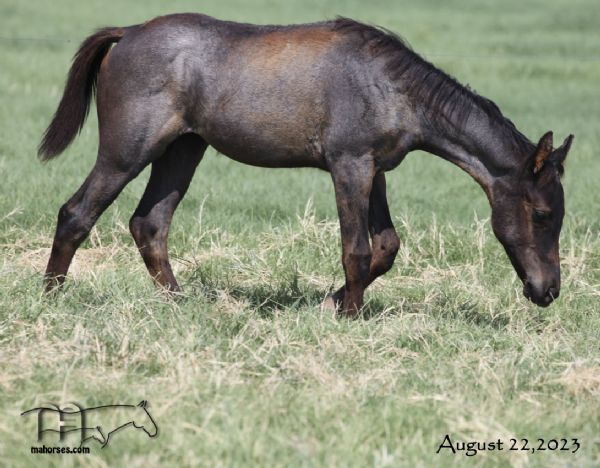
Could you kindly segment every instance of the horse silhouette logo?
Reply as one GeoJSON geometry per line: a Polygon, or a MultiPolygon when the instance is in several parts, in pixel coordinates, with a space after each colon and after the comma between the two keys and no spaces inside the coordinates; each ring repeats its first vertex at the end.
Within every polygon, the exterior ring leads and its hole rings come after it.
{"type": "Polygon", "coordinates": [[[101,444],[101,448],[106,448],[114,434],[128,427],[140,429],[151,438],[158,436],[158,427],[148,408],[147,400],[142,400],[138,405],[132,405],[116,404],[85,408],[76,403],[71,403],[62,407],[52,404],[46,406],[38,407],[22,412],[21,416],[32,414],[37,414],[37,427],[38,441],[43,441],[46,433],[56,433],[61,442],[70,435],[80,433],[80,446],[89,440],[96,440],[101,444]]]}

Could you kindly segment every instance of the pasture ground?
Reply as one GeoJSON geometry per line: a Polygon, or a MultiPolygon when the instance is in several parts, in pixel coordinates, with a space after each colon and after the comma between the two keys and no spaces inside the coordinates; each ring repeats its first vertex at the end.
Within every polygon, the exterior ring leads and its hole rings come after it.
{"type": "Polygon", "coordinates": [[[248,466],[600,466],[600,263],[599,128],[598,81],[600,74],[600,3],[593,0],[555,1],[323,1],[283,2],[260,0],[142,2],[5,0],[0,4],[0,395],[0,465],[12,466],[248,466]],[[64,291],[51,299],[41,294],[41,278],[49,252],[58,208],[81,184],[93,164],[97,145],[96,119],[92,116],[74,145],[58,159],[44,166],[36,158],[36,145],[59,100],[71,58],[81,40],[98,26],[136,24],[159,14],[195,10],[228,19],[264,23],[307,22],[344,15],[396,30],[427,58],[494,101],[533,140],[552,128],[558,141],[573,132],[576,137],[566,168],[567,215],[562,236],[563,288],[557,304],[543,310],[527,303],[508,260],[490,230],[488,204],[478,186],[458,169],[430,155],[414,152],[388,179],[390,205],[403,243],[394,269],[369,290],[364,320],[338,320],[317,307],[328,291],[342,283],[337,219],[329,175],[313,170],[266,170],[243,166],[209,151],[173,221],[169,250],[185,293],[173,302],[154,289],[126,227],[148,177],[148,170],[130,185],[103,217],[79,252],[64,291]],[[125,430],[104,451],[95,445],[88,456],[29,455],[29,447],[35,444],[35,423],[18,414],[45,401],[76,401],[86,405],[148,402],[162,432],[152,441],[139,431],[125,430]],[[473,457],[435,452],[446,433],[458,441],[527,438],[536,447],[538,438],[579,438],[579,452],[486,451],[473,457]]]}

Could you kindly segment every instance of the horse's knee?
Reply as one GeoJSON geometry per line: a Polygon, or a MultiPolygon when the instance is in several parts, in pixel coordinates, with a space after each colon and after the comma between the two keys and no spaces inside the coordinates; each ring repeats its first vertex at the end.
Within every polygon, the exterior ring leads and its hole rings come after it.
{"type": "Polygon", "coordinates": [[[386,253],[386,257],[391,259],[392,264],[397,255],[400,245],[400,240],[398,236],[394,231],[384,238],[384,249],[386,253]]]}
{"type": "Polygon", "coordinates": [[[380,275],[385,273],[391,269],[397,255],[400,245],[400,240],[394,231],[382,236],[376,244],[376,249],[374,253],[374,257],[372,269],[375,274],[380,275]]]}

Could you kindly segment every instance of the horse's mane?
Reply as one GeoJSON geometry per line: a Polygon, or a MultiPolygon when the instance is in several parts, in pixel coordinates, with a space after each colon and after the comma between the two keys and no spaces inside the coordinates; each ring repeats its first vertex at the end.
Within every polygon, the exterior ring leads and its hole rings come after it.
{"type": "MultiPolygon", "coordinates": [[[[532,143],[519,132],[511,121],[503,115],[497,105],[492,101],[479,95],[467,86],[463,86],[453,77],[440,70],[413,51],[406,41],[396,34],[384,28],[371,26],[346,18],[341,17],[334,21],[334,30],[347,34],[356,34],[362,39],[363,47],[368,48],[373,57],[382,57],[386,59],[385,70],[393,81],[400,83],[402,92],[414,101],[422,103],[430,116],[444,116],[460,129],[464,129],[466,123],[472,111],[476,109],[483,111],[491,121],[502,125],[518,148],[531,149],[532,143]]],[[[434,123],[442,119],[434,119],[434,123]]]]}

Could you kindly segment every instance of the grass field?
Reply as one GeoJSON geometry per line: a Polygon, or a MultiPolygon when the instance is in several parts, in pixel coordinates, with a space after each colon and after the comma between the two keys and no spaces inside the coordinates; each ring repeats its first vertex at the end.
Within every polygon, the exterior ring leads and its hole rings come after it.
{"type": "Polygon", "coordinates": [[[13,466],[413,466],[600,466],[600,163],[599,154],[600,4],[596,0],[554,1],[326,1],[283,2],[260,0],[141,2],[57,0],[53,2],[1,0],[0,11],[0,465],[13,466]],[[316,170],[264,170],[240,165],[209,151],[175,217],[170,238],[170,253],[185,294],[173,302],[154,289],[126,226],[146,184],[148,170],[130,184],[98,224],[77,255],[64,291],[50,299],[40,293],[58,208],[78,188],[93,164],[97,146],[96,118],[92,115],[78,140],[58,159],[44,166],[36,159],[36,146],[57,105],[70,61],[80,41],[98,26],[135,24],[157,15],[178,11],[198,11],[229,19],[263,23],[307,22],[344,15],[399,31],[421,54],[492,100],[533,140],[552,128],[558,141],[573,132],[576,137],[564,177],[567,211],[561,242],[563,284],[560,299],[548,309],[539,309],[524,300],[519,282],[490,227],[487,200],[477,185],[456,167],[424,153],[413,153],[388,179],[390,205],[403,243],[394,269],[369,289],[364,319],[348,321],[320,311],[319,302],[342,281],[338,227],[330,177],[316,170]],[[37,444],[35,418],[19,417],[20,412],[46,402],[76,401],[88,407],[113,403],[135,403],[146,399],[161,431],[156,440],[130,428],[103,450],[93,443],[91,455],[30,455],[30,447],[37,444]],[[436,451],[447,433],[456,441],[526,438],[536,447],[538,439],[578,438],[582,447],[575,454],[565,451],[498,451],[469,456],[436,451]]]}

